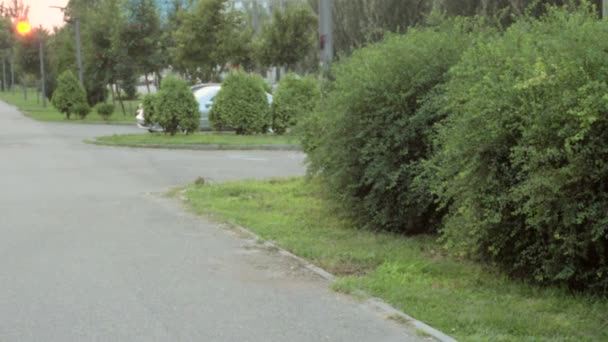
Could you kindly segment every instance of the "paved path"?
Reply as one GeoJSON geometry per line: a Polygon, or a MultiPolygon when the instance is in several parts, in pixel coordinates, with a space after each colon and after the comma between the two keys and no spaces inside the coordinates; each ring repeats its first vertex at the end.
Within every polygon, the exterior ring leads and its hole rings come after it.
{"type": "Polygon", "coordinates": [[[187,213],[177,202],[159,196],[165,191],[202,175],[216,181],[294,175],[304,173],[301,154],[286,152],[209,152],[142,150],[102,147],[83,144],[81,139],[106,134],[133,132],[134,128],[117,126],[49,124],[36,122],[22,116],[13,108],[0,102],[0,341],[363,341],[408,341],[417,339],[412,332],[349,298],[328,290],[328,284],[289,259],[255,248],[250,243],[211,223],[187,213]]]}

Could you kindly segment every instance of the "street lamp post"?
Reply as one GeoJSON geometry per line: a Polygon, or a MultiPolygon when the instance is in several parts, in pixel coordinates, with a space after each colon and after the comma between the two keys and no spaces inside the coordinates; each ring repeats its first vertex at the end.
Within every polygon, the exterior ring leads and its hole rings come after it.
{"type": "Polygon", "coordinates": [[[40,64],[41,80],[41,84],[42,98],[43,108],[46,108],[46,77],[45,73],[44,56],[44,48],[42,32],[42,26],[40,26],[39,35],[39,54],[40,64]]]}
{"type": "MultiPolygon", "coordinates": [[[[40,62],[41,80],[41,87],[42,95],[43,107],[46,108],[46,78],[44,64],[44,47],[42,33],[42,26],[40,26],[38,31],[39,55],[40,62]]],[[[18,21],[16,29],[17,29],[17,33],[23,37],[28,36],[32,31],[30,24],[26,21],[18,21]]],[[[24,96],[27,101],[27,93],[26,88],[24,82],[24,96]]]]}
{"type": "Polygon", "coordinates": [[[333,0],[319,0],[319,24],[321,56],[321,60],[323,64],[323,68],[327,70],[333,61],[334,53],[334,45],[333,22],[333,0]]]}
{"type": "Polygon", "coordinates": [[[81,48],[80,26],[80,22],[79,18],[75,18],[75,27],[77,58],[78,69],[79,79],[81,85],[84,86],[83,75],[82,57],[81,48]]]}

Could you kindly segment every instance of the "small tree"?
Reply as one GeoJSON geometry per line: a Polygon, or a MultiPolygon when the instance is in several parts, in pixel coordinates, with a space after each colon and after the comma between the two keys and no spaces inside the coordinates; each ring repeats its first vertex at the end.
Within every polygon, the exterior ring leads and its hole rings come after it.
{"type": "Polygon", "coordinates": [[[320,91],[319,82],[315,79],[311,77],[299,78],[293,74],[288,74],[281,82],[276,92],[271,106],[272,126],[275,133],[281,134],[285,133],[288,128],[293,127],[297,124],[299,118],[309,114],[313,111],[320,96],[320,91]]]}
{"type": "Polygon", "coordinates": [[[91,108],[86,101],[83,103],[77,104],[74,108],[74,112],[77,114],[80,119],[84,120],[88,115],[91,111],[91,108]]]}
{"type": "Polygon", "coordinates": [[[170,75],[164,79],[162,83],[161,88],[153,100],[154,112],[153,120],[157,122],[167,133],[174,135],[180,130],[186,133],[191,133],[195,131],[199,128],[200,118],[199,106],[193,94],[190,90],[186,82],[170,75]]]}
{"type": "Polygon", "coordinates": [[[87,105],[87,99],[86,92],[77,79],[71,71],[67,71],[59,75],[57,87],[54,93],[51,101],[54,107],[58,109],[60,112],[65,114],[68,120],[69,120],[72,113],[75,113],[77,108],[81,108],[85,105],[87,105]]]}
{"type": "Polygon", "coordinates": [[[268,100],[264,88],[264,82],[260,77],[241,72],[235,72],[227,77],[223,83],[222,88],[218,94],[210,114],[210,120],[214,129],[219,130],[228,127],[235,129],[237,134],[243,134],[264,133],[270,125],[268,100]]]}
{"type": "Polygon", "coordinates": [[[100,116],[105,120],[107,120],[111,117],[115,110],[115,105],[110,103],[101,103],[97,105],[95,109],[99,116],[100,116]]]}

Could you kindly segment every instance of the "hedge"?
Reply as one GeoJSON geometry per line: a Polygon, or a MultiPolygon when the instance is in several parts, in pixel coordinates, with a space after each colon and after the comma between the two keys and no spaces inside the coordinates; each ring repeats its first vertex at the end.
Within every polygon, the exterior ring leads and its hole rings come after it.
{"type": "Polygon", "coordinates": [[[437,139],[438,153],[427,163],[427,173],[432,176],[432,189],[448,212],[442,231],[447,246],[453,251],[499,265],[512,275],[531,279],[542,284],[564,284],[576,289],[585,288],[608,293],[608,39],[608,22],[597,20],[596,14],[584,5],[580,10],[553,9],[541,19],[524,18],[509,28],[504,35],[487,44],[481,44],[467,51],[462,60],[451,72],[451,80],[446,86],[446,108],[452,114],[440,127],[437,139]]]}

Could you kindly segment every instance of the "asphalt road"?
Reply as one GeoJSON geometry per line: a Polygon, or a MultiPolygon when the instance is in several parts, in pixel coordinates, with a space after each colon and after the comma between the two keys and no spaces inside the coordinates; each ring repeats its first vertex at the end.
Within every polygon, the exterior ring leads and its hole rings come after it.
{"type": "Polygon", "coordinates": [[[82,139],[100,135],[138,131],[132,127],[38,123],[22,116],[13,108],[0,102],[0,341],[371,341],[409,341],[418,339],[412,329],[394,322],[350,298],[330,291],[326,282],[289,259],[259,248],[255,244],[208,221],[191,215],[177,201],[164,198],[161,193],[202,176],[218,182],[237,179],[303,175],[303,155],[290,152],[202,152],[124,149],[83,144],[82,139]]]}

